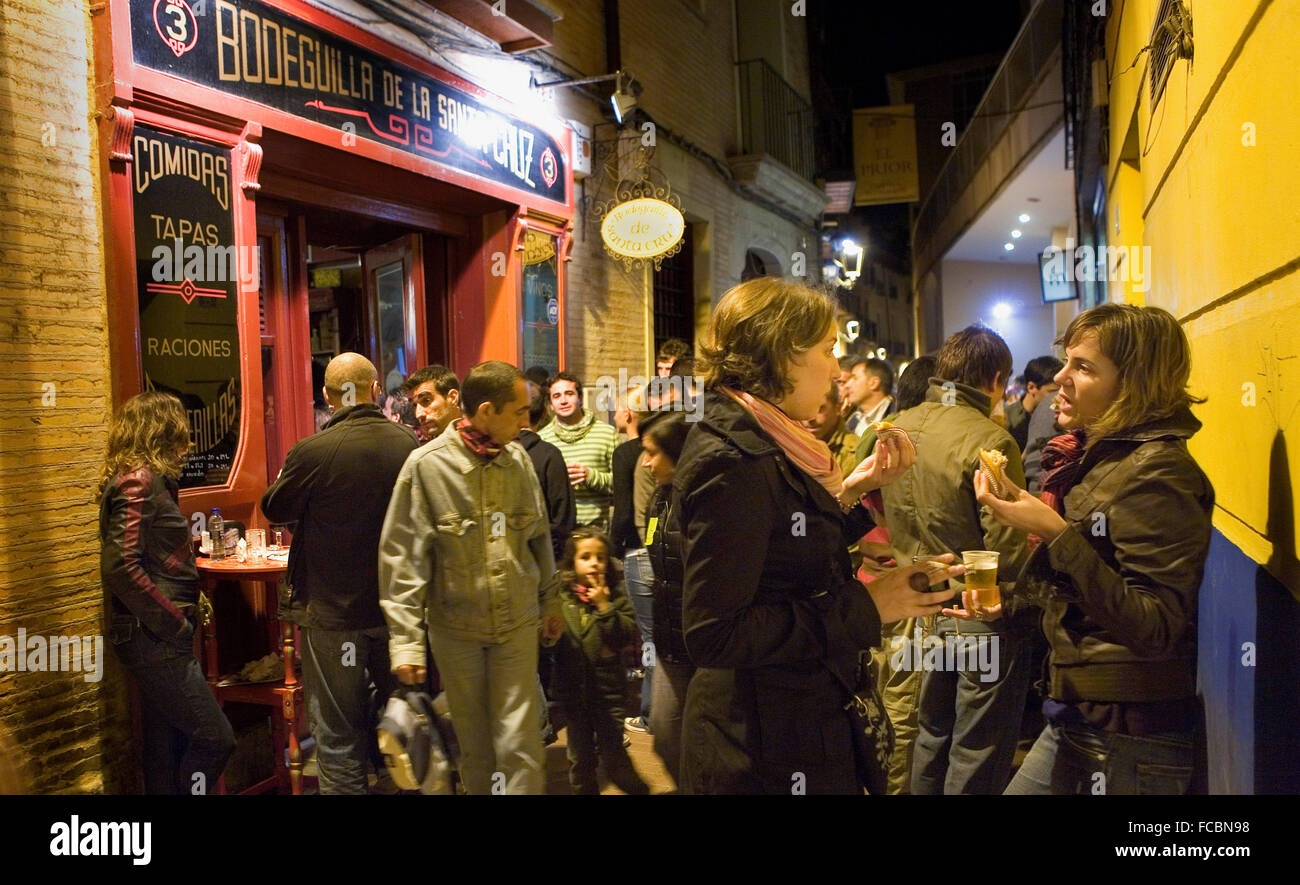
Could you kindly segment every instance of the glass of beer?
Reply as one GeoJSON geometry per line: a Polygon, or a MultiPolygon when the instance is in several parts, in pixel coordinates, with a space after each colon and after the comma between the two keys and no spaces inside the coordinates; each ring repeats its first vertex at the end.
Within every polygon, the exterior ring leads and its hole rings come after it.
{"type": "Polygon", "coordinates": [[[962,551],[962,558],[965,569],[965,587],[972,591],[976,604],[982,608],[988,608],[1000,604],[1000,591],[997,579],[999,553],[995,551],[962,551]]]}

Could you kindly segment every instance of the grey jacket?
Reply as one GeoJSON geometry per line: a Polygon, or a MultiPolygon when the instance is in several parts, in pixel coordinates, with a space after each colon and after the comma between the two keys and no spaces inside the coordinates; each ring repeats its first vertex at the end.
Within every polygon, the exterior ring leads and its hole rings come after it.
{"type": "Polygon", "coordinates": [[[540,603],[546,614],[559,615],[558,587],[546,508],[536,474],[527,454],[514,442],[488,463],[469,450],[452,423],[441,435],[410,454],[397,479],[382,529],[379,552],[380,603],[389,626],[391,666],[425,665],[426,628],[434,628],[470,641],[497,642],[516,629],[538,625],[540,603]]]}

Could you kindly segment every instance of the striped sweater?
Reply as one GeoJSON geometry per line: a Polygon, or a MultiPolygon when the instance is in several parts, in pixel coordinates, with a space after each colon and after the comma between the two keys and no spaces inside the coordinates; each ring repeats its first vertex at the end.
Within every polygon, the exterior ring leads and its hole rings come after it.
{"type": "Polygon", "coordinates": [[[607,525],[609,508],[612,498],[612,459],[614,450],[619,441],[617,431],[611,425],[597,420],[592,412],[584,410],[582,420],[575,425],[564,425],[556,418],[537,432],[542,439],[559,448],[567,465],[582,464],[589,472],[586,480],[573,488],[578,525],[598,522],[607,525]]]}

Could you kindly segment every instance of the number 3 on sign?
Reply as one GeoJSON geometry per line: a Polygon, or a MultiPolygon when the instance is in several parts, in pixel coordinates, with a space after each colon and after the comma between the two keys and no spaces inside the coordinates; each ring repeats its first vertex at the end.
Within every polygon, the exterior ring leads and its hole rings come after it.
{"type": "Polygon", "coordinates": [[[186,12],[182,7],[182,3],[173,0],[165,5],[164,13],[173,17],[173,22],[167,27],[166,36],[182,45],[187,42],[189,37],[188,20],[186,12]]]}

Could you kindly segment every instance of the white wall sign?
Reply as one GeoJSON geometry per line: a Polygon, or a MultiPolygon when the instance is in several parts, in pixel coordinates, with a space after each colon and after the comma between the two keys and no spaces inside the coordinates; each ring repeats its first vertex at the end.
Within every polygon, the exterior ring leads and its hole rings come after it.
{"type": "Polygon", "coordinates": [[[645,197],[627,201],[610,209],[601,224],[602,239],[610,251],[621,257],[631,259],[656,257],[667,252],[682,239],[685,224],[682,212],[666,201],[645,197]]]}

